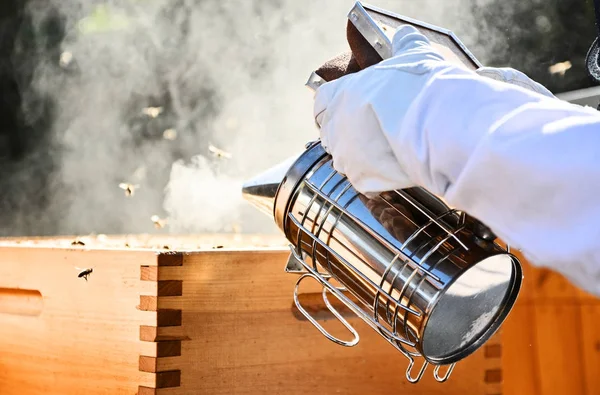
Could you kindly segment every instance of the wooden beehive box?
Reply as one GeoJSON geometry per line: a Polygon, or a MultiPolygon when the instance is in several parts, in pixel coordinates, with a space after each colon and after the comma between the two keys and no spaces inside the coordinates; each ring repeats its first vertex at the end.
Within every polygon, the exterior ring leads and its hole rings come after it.
{"type": "MultiPolygon", "coordinates": [[[[418,385],[408,384],[404,377],[407,361],[359,318],[348,318],[362,336],[359,345],[353,348],[341,347],[324,338],[295,308],[292,297],[296,276],[284,272],[288,250],[284,240],[277,238],[204,236],[169,239],[137,236],[88,238],[72,245],[73,239],[0,240],[0,395],[71,394],[162,394],[166,395],[185,394],[469,394],[498,395],[502,393],[501,349],[498,335],[475,354],[458,364],[450,380],[443,384],[433,381],[430,370],[418,385]],[[93,269],[86,279],[81,273],[93,269]]],[[[329,329],[337,330],[320,298],[319,286],[303,288],[302,301],[329,329]]]]}
{"type": "Polygon", "coordinates": [[[535,268],[519,255],[524,265],[524,279],[522,291],[514,308],[502,329],[504,394],[517,395],[594,395],[600,393],[600,299],[579,289],[557,273],[547,269],[535,268]]]}

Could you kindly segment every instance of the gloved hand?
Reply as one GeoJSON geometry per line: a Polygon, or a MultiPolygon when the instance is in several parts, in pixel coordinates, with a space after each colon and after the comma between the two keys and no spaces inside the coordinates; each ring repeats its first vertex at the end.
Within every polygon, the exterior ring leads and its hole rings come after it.
{"type": "MultiPolygon", "coordinates": [[[[358,191],[367,195],[416,185],[402,165],[402,153],[387,140],[396,138],[406,114],[433,77],[443,76],[444,72],[451,69],[455,75],[457,66],[448,62],[430,45],[429,40],[414,27],[406,25],[399,28],[393,38],[393,56],[369,68],[324,84],[316,91],[314,109],[315,120],[320,127],[321,142],[325,150],[332,155],[335,169],[346,176],[358,191]],[[402,87],[393,90],[389,87],[402,87]]],[[[477,71],[478,75],[520,86],[547,96],[553,96],[549,91],[520,72],[509,68],[482,68],[477,71]]],[[[465,74],[474,72],[464,69],[465,74]]]]}
{"type": "Polygon", "coordinates": [[[444,67],[443,57],[431,48],[428,40],[416,28],[407,25],[399,28],[393,39],[393,57],[359,72],[347,75],[322,85],[316,92],[314,110],[316,123],[320,126],[321,143],[325,150],[332,155],[335,169],[346,176],[357,190],[363,193],[389,190],[411,186],[411,182],[400,165],[382,130],[380,113],[394,112],[393,121],[400,121],[434,70],[444,67]],[[388,90],[389,80],[397,80],[395,84],[404,87],[401,93],[388,90]],[[377,101],[372,103],[371,98],[377,96],[377,101]]]}
{"type": "Polygon", "coordinates": [[[468,213],[486,225],[503,241],[523,251],[526,258],[535,265],[553,268],[587,291],[600,296],[600,253],[598,249],[600,213],[597,197],[600,192],[600,158],[598,154],[600,122],[598,111],[556,99],[545,89],[515,70],[487,68],[474,73],[445,61],[415,28],[405,26],[398,30],[393,40],[393,57],[365,69],[322,85],[315,94],[315,119],[321,126],[322,143],[332,156],[334,168],[346,175],[357,191],[367,195],[418,185],[443,198],[450,206],[468,213]]]}

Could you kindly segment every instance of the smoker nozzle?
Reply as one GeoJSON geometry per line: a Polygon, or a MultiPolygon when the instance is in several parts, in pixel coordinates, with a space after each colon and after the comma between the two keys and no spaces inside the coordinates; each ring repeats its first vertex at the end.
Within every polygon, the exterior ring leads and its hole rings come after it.
{"type": "Polygon", "coordinates": [[[302,154],[303,152],[291,157],[266,171],[251,179],[242,186],[242,194],[243,198],[268,216],[273,217],[274,213],[275,198],[279,187],[282,183],[291,167],[302,154]]]}

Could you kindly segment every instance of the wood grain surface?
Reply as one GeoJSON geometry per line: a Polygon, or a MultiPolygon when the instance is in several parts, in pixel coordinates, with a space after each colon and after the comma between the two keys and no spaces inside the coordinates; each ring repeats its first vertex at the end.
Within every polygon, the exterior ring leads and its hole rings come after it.
{"type": "MultiPolygon", "coordinates": [[[[158,267],[158,281],[183,281],[183,292],[181,296],[158,297],[158,309],[182,310],[182,336],[181,355],[175,358],[159,358],[160,369],[167,371],[181,370],[181,383],[180,387],[158,390],[158,394],[268,394],[388,394],[393,393],[416,394],[498,394],[502,393],[501,348],[498,336],[487,345],[492,350],[483,349],[457,366],[450,380],[444,384],[434,382],[431,369],[418,385],[409,384],[404,375],[408,362],[366,324],[350,314],[343,314],[359,331],[361,338],[359,345],[353,348],[341,347],[324,338],[299,312],[293,304],[292,293],[297,277],[283,272],[287,251],[266,251],[259,253],[210,251],[202,254],[184,254],[182,267],[158,267]]],[[[346,340],[350,334],[333,320],[321,299],[319,285],[308,283],[301,288],[302,300],[330,332],[346,340]]]]}
{"type": "MultiPolygon", "coordinates": [[[[291,298],[295,276],[282,272],[286,256],[284,239],[253,236],[205,236],[167,237],[101,236],[0,240],[0,394],[135,394],[233,393],[246,394],[279,393],[408,393],[466,393],[551,395],[556,394],[597,394],[600,387],[600,300],[577,289],[557,273],[533,267],[523,260],[525,276],[522,294],[502,330],[502,346],[489,342],[485,348],[459,365],[448,383],[439,385],[428,376],[419,386],[408,385],[402,375],[407,363],[376,334],[354,318],[349,319],[360,331],[361,341],[356,348],[344,348],[327,341],[296,311],[291,298]],[[93,268],[87,280],[78,276],[82,270],[93,268]],[[169,242],[174,248],[162,248],[169,242]],[[174,252],[177,247],[186,253],[174,252]]],[[[317,285],[307,283],[300,298],[332,333],[347,336],[323,308],[317,285]]]]}
{"type": "MultiPolygon", "coordinates": [[[[343,348],[325,339],[296,309],[291,298],[296,277],[283,271],[287,255],[285,240],[276,237],[215,235],[176,237],[101,236],[0,240],[0,394],[254,394],[274,393],[367,394],[527,394],[536,395],[575,394],[590,395],[600,393],[600,300],[579,290],[555,272],[535,268],[522,259],[525,277],[522,293],[502,330],[501,345],[497,336],[476,354],[459,364],[448,384],[437,384],[429,375],[415,387],[404,380],[406,361],[373,331],[350,314],[344,314],[359,331],[362,341],[354,348],[343,348]],[[92,268],[87,280],[79,276],[82,270],[92,268]]],[[[323,307],[317,284],[307,282],[302,288],[301,300],[331,332],[347,339],[348,335],[323,307]]]]}
{"type": "Polygon", "coordinates": [[[155,253],[148,252],[89,251],[74,249],[18,248],[2,247],[0,251],[0,288],[36,290],[41,294],[42,302],[40,315],[30,316],[12,313],[0,313],[0,395],[73,394],[92,394],[103,393],[128,394],[135,394],[140,383],[151,385],[154,378],[138,369],[139,355],[145,351],[139,336],[139,326],[153,323],[156,313],[136,309],[141,291],[152,295],[155,284],[140,282],[140,264],[156,262],[155,253]],[[94,268],[87,281],[77,276],[83,268],[94,268]]]}
{"type": "MultiPolygon", "coordinates": [[[[403,376],[408,362],[370,328],[347,312],[343,313],[361,334],[361,342],[354,348],[341,347],[324,338],[299,312],[293,304],[292,293],[297,276],[284,273],[287,251],[281,238],[267,239],[252,236],[171,238],[172,249],[159,248],[166,240],[153,237],[141,240],[125,236],[90,237],[72,245],[73,238],[0,241],[0,305],[3,298],[25,298],[15,311],[0,311],[0,395],[31,394],[282,394],[478,394],[495,395],[503,393],[502,347],[497,336],[475,354],[460,363],[447,383],[435,383],[429,370],[420,384],[409,384],[403,376]],[[81,271],[92,268],[87,280],[79,276],[81,271]],[[27,290],[20,294],[15,289],[27,290]]],[[[308,282],[301,287],[301,300],[320,322],[334,334],[347,339],[348,334],[325,309],[317,284],[308,282]]]]}
{"type": "Polygon", "coordinates": [[[555,395],[563,394],[594,395],[600,393],[600,299],[586,293],[569,283],[564,277],[548,269],[535,268],[520,256],[524,264],[524,283],[522,292],[514,309],[503,327],[504,373],[504,394],[555,395]]]}

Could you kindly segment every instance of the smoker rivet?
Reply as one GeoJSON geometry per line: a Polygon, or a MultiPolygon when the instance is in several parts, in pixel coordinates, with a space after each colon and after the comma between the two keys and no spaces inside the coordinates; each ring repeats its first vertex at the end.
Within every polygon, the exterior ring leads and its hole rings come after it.
{"type": "Polygon", "coordinates": [[[382,44],[378,41],[376,40],[374,44],[377,49],[381,49],[382,48],[382,44]]]}
{"type": "Polygon", "coordinates": [[[351,20],[356,21],[359,19],[357,14],[354,12],[353,11],[350,15],[351,20]]]}

